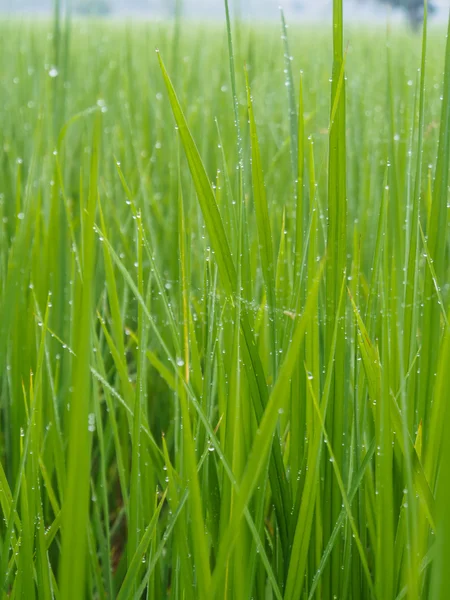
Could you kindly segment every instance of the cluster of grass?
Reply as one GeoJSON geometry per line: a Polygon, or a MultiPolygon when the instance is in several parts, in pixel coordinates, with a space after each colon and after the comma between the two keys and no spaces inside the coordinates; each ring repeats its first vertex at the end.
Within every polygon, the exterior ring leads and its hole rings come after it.
{"type": "Polygon", "coordinates": [[[450,586],[450,514],[445,504],[450,493],[449,330],[450,266],[448,222],[450,143],[450,40],[443,29],[424,29],[422,39],[402,30],[343,31],[342,0],[334,0],[333,28],[280,27],[225,22],[219,25],[65,22],[57,13],[55,23],[1,22],[0,127],[0,508],[0,597],[32,599],[130,598],[329,599],[447,599],[450,586]]]}

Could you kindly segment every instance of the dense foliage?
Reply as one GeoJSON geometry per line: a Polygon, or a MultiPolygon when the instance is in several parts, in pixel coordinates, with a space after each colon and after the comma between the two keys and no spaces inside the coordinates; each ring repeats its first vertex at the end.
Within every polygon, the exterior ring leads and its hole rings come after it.
{"type": "Polygon", "coordinates": [[[111,6],[108,0],[80,0],[75,3],[75,14],[88,15],[94,15],[101,16],[108,15],[111,11],[111,6]]]}
{"type": "Polygon", "coordinates": [[[187,598],[445,599],[450,588],[450,521],[448,509],[450,451],[448,399],[450,267],[449,244],[450,42],[443,29],[432,29],[421,40],[404,30],[343,30],[340,0],[335,1],[333,36],[323,27],[281,29],[237,23],[228,32],[220,25],[63,22],[1,22],[0,126],[0,510],[0,572],[2,598],[187,598]]]}
{"type": "MultiPolygon", "coordinates": [[[[398,7],[403,9],[406,13],[412,25],[416,28],[421,23],[423,19],[424,9],[424,0],[378,0],[386,4],[389,4],[394,7],[398,7]]],[[[429,14],[433,13],[435,11],[435,7],[432,2],[428,2],[427,10],[429,14]]]]}

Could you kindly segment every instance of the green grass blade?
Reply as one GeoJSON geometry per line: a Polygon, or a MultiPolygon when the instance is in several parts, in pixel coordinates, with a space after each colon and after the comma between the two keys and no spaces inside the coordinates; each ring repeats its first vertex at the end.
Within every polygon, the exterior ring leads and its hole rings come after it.
{"type": "Polygon", "coordinates": [[[62,596],[68,599],[81,597],[85,594],[87,547],[87,530],[89,517],[90,457],[91,434],[88,428],[88,417],[90,409],[91,385],[90,365],[91,347],[91,327],[94,309],[93,290],[91,284],[94,272],[95,258],[95,239],[94,228],[98,191],[98,168],[100,136],[100,121],[97,122],[94,132],[89,194],[84,224],[83,265],[83,282],[78,281],[78,292],[76,300],[78,304],[78,314],[85,326],[81,328],[77,326],[74,332],[74,351],[76,355],[73,377],[73,393],[71,399],[71,406],[67,480],[67,489],[65,495],[63,536],[59,585],[62,596]]]}

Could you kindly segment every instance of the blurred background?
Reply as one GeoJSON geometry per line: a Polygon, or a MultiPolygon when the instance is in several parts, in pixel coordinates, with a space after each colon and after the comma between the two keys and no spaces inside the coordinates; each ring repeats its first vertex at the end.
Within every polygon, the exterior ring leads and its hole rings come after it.
{"type": "MultiPolygon", "coordinates": [[[[71,0],[70,4],[74,13],[85,15],[131,16],[136,15],[163,18],[174,14],[180,6],[184,15],[193,18],[223,18],[223,0],[71,0]]],[[[332,0],[270,0],[231,0],[230,4],[242,18],[252,18],[267,19],[278,18],[278,7],[281,3],[287,15],[291,18],[310,20],[320,20],[331,12],[332,0]]],[[[388,15],[391,20],[409,19],[412,23],[421,21],[423,7],[423,0],[347,0],[345,3],[346,19],[368,21],[376,20],[383,21],[388,15]]],[[[52,10],[53,0],[0,0],[0,12],[5,13],[39,13],[44,15],[52,10]]],[[[429,3],[434,20],[446,19],[450,0],[433,0],[429,3]]]]}

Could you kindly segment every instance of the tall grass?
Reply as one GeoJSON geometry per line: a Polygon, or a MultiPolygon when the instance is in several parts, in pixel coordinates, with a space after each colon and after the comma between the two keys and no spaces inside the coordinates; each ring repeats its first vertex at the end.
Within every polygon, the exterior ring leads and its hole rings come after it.
{"type": "Polygon", "coordinates": [[[450,361],[449,300],[450,39],[442,28],[424,26],[422,38],[401,29],[344,30],[342,0],[335,0],[332,27],[289,27],[282,13],[280,27],[233,22],[226,1],[224,24],[187,24],[178,9],[175,25],[72,21],[57,9],[54,23],[19,21],[0,22],[3,68],[0,78],[0,418],[1,596],[7,598],[285,598],[447,599],[450,528],[447,507],[450,455],[447,367],[450,361]]]}

